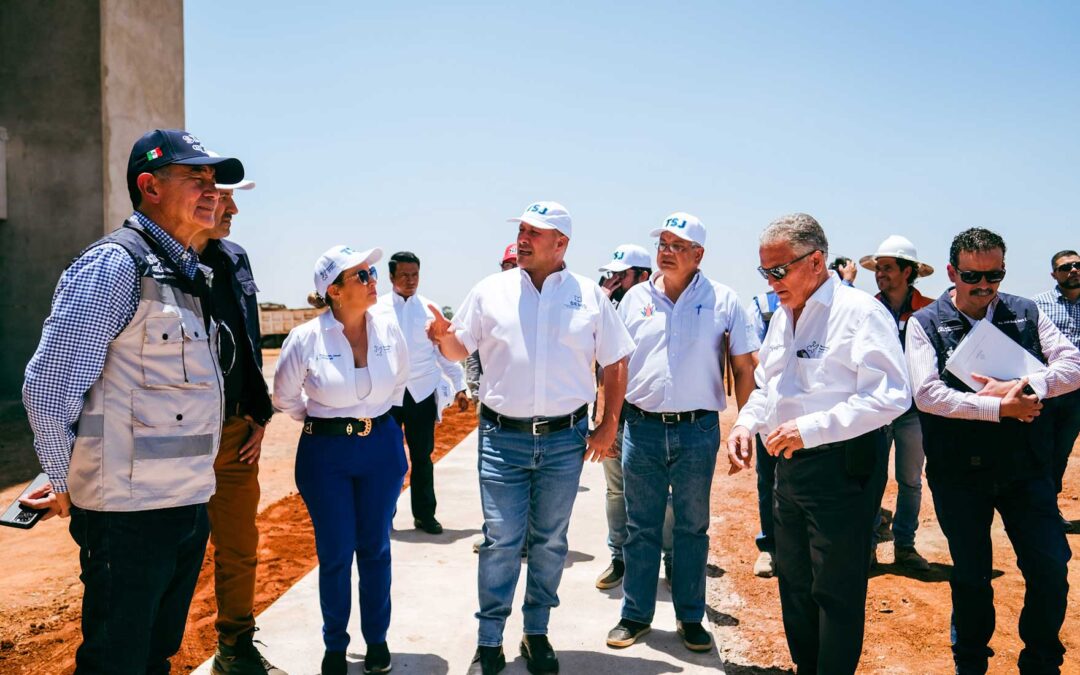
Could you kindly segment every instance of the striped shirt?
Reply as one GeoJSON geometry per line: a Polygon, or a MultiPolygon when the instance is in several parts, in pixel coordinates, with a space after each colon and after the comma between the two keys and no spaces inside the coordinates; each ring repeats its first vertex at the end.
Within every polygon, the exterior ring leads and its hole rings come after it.
{"type": "MultiPolygon", "coordinates": [[[[23,401],[34,435],[34,445],[43,469],[50,479],[54,492],[67,492],[67,476],[75,434],[73,427],[81,414],[85,394],[101,375],[110,342],[125,329],[134,316],[140,301],[140,282],[136,265],[130,254],[119,244],[109,243],[93,247],[81,254],[62,274],[55,290],[50,313],[44,323],[40,342],[25,371],[23,401]]],[[[186,249],[145,215],[136,211],[133,216],[166,252],[169,258],[186,277],[194,278],[199,265],[197,253],[186,249]]]]}
{"type": "Polygon", "coordinates": [[[1048,317],[1069,340],[1080,349],[1080,300],[1071,303],[1062,293],[1059,286],[1055,286],[1052,290],[1039,294],[1033,298],[1041,313],[1048,317]]]}
{"type": "MultiPolygon", "coordinates": [[[[942,380],[938,371],[936,351],[919,321],[909,321],[906,339],[906,354],[914,399],[917,406],[923,412],[943,417],[991,422],[999,422],[1001,398],[953,389],[942,380]]],[[[1038,326],[1038,333],[1043,355],[1050,366],[1043,372],[1030,376],[1029,383],[1040,400],[1055,397],[1076,389],[1080,384],[1080,353],[1040,308],[1038,326]]],[[[987,308],[987,316],[992,317],[999,301],[996,297],[987,308]]],[[[965,315],[972,325],[979,321],[965,315]]]]}

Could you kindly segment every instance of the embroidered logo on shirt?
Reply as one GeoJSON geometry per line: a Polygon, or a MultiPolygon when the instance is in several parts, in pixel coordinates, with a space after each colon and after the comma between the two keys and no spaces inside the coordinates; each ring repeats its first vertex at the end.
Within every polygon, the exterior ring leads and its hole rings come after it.
{"type": "Polygon", "coordinates": [[[816,341],[813,341],[805,347],[796,351],[796,356],[799,358],[822,358],[827,351],[826,347],[816,341]]]}
{"type": "Polygon", "coordinates": [[[1026,318],[1017,318],[1017,319],[1001,321],[996,325],[1012,325],[1019,324],[1028,322],[1026,318]]]}
{"type": "Polygon", "coordinates": [[[642,317],[646,318],[653,317],[655,310],[655,304],[649,303],[640,310],[642,317]]]}
{"type": "Polygon", "coordinates": [[[318,352],[315,356],[316,360],[323,360],[332,361],[337,358],[341,358],[341,354],[318,354],[318,352]]]}
{"type": "Polygon", "coordinates": [[[565,306],[570,309],[579,309],[583,308],[582,295],[575,295],[567,302],[565,306]]]}
{"type": "Polygon", "coordinates": [[[377,344],[372,346],[372,350],[376,356],[384,356],[391,351],[391,346],[385,345],[379,345],[377,344]]]}

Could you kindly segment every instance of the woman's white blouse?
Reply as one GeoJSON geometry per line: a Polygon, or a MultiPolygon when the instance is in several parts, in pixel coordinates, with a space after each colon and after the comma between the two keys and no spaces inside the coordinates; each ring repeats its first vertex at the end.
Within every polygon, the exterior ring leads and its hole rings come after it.
{"type": "Polygon", "coordinates": [[[368,418],[377,417],[396,405],[401,405],[409,374],[409,360],[406,342],[392,309],[376,306],[369,308],[367,316],[369,393],[362,398],[358,396],[357,373],[350,345],[344,334],[343,326],[329,311],[291,330],[283,345],[274,376],[274,407],[299,421],[307,416],[329,418],[335,417],[368,418]]]}

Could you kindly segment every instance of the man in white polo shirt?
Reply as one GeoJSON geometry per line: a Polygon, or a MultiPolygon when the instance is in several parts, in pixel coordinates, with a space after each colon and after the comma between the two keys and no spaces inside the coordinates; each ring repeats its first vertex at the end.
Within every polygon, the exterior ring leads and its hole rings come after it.
{"type": "Polygon", "coordinates": [[[489,276],[472,288],[451,324],[438,314],[428,332],[446,357],[457,361],[478,348],[485,373],[480,387],[479,465],[485,541],[479,552],[479,624],[478,647],[469,674],[492,675],[506,667],[501,641],[521,568],[520,552],[528,532],[528,571],[523,613],[525,633],[520,648],[531,673],[558,673],[558,660],[547,638],[550,609],[558,605],[557,592],[568,548],[567,531],[584,459],[599,461],[608,455],[615,439],[618,417],[626,386],[626,361],[635,346],[607,297],[593,280],[567,271],[563,261],[571,235],[571,218],[564,206],[554,202],[536,202],[512,222],[518,222],[517,252],[519,269],[489,276]],[[590,434],[587,407],[597,396],[594,367],[597,363],[604,368],[604,418],[590,434]]]}
{"type": "Polygon", "coordinates": [[[742,406],[753,389],[754,353],[759,345],[742,306],[733,290],[705,277],[699,270],[707,232],[698,217],[677,211],[650,235],[658,237],[657,272],[649,282],[632,288],[620,303],[619,314],[637,345],[629,363],[622,456],[628,525],[624,553],[626,569],[621,621],[608,633],[607,644],[612,647],[628,647],[648,631],[654,614],[664,518],[669,491],[675,516],[672,589],[678,631],[686,648],[705,652],[712,648],[711,637],[701,624],[705,608],[705,570],[708,556],[709,498],[720,439],[719,412],[726,408],[723,367],[727,355],[731,357],[737,402],[742,406]]]}
{"type": "Polygon", "coordinates": [[[410,486],[411,506],[415,527],[433,535],[442,534],[443,528],[435,516],[437,502],[434,487],[432,455],[435,442],[435,426],[440,410],[436,390],[444,374],[449,380],[460,410],[468,409],[464,369],[461,364],[445,359],[426,336],[426,326],[434,318],[429,306],[435,303],[417,293],[420,275],[420,260],[413,252],[400,251],[391,255],[388,265],[393,290],[379,297],[378,303],[393,310],[407,342],[409,354],[409,378],[402,404],[391,409],[392,416],[403,427],[410,458],[410,486]]]}

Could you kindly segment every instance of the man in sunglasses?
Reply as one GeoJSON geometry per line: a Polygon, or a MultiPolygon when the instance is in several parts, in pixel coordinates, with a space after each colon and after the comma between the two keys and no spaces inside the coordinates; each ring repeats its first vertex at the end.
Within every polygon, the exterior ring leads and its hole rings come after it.
{"type": "Polygon", "coordinates": [[[678,633],[685,647],[695,652],[712,650],[712,638],[702,625],[705,606],[705,570],[708,556],[709,498],[720,439],[719,412],[725,409],[724,365],[730,355],[738,404],[743,405],[753,389],[753,354],[759,346],[745,311],[733,290],[702,275],[700,267],[705,251],[706,229],[697,217],[680,211],[669,215],[650,235],[657,238],[656,276],[632,288],[620,302],[619,313],[636,345],[628,367],[622,457],[628,535],[623,550],[626,567],[621,618],[606,638],[608,647],[627,648],[648,632],[654,616],[665,519],[670,494],[674,514],[671,586],[678,633]]]}
{"type": "Polygon", "coordinates": [[[420,260],[413,252],[399,251],[390,257],[388,264],[392,290],[378,298],[378,304],[394,311],[407,343],[409,354],[409,379],[401,406],[391,408],[392,417],[403,427],[410,458],[410,495],[415,527],[433,535],[442,534],[443,528],[435,515],[437,503],[434,486],[434,471],[431,457],[435,443],[435,425],[440,416],[436,390],[444,376],[448,378],[455,393],[454,401],[463,412],[468,407],[464,370],[460,364],[444,358],[426,336],[426,326],[434,318],[429,306],[435,303],[417,292],[420,278],[420,260]]]}
{"type": "MultiPolygon", "coordinates": [[[[627,534],[627,518],[623,487],[623,476],[620,456],[616,455],[603,460],[603,464],[606,481],[606,515],[608,527],[608,545],[611,552],[611,562],[596,580],[596,587],[602,590],[616,587],[622,582],[625,571],[623,548],[627,534]]],[[[604,274],[600,288],[608,295],[616,308],[627,291],[638,284],[648,280],[652,273],[652,258],[645,248],[632,244],[623,244],[616,249],[610,261],[598,269],[604,274]]],[[[664,538],[665,566],[668,572],[666,578],[670,579],[670,565],[672,518],[665,518],[664,538]]],[[[615,443],[615,449],[622,449],[622,423],[621,416],[615,443]]],[[[669,515],[671,510],[670,503],[668,509],[669,515]]]]}
{"type": "Polygon", "coordinates": [[[790,653],[800,673],[854,674],[861,654],[872,525],[885,487],[888,446],[884,428],[911,406],[907,375],[895,322],[882,304],[871,296],[841,283],[827,268],[828,242],[820,224],[808,214],[791,214],[772,222],[760,236],[760,271],[779,298],[782,308],[773,315],[754,376],[758,386],[740,412],[727,444],[732,473],[750,468],[755,433],[761,432],[766,451],[777,459],[773,507],[776,566],[784,625],[790,653]]]}
{"type": "MultiPolygon", "coordinates": [[[[1080,347],[1080,256],[1074,250],[1064,250],[1055,254],[1052,259],[1051,275],[1057,284],[1054,289],[1035,296],[1034,300],[1041,312],[1049,318],[1074,345],[1080,347]]],[[[1063,477],[1074,444],[1080,431],[1080,391],[1061,396],[1052,401],[1051,409],[1043,412],[1052,416],[1054,429],[1054,449],[1051,467],[1051,473],[1058,495],[1061,491],[1063,477]]],[[[1078,529],[1062,515],[1062,525],[1066,532],[1074,532],[1078,529]]]]}
{"type": "Polygon", "coordinates": [[[997,291],[1005,275],[1005,243],[998,234],[979,227],[959,233],[951,243],[947,273],[954,285],[936,301],[915,313],[908,324],[906,354],[923,433],[927,477],[939,523],[948,541],[953,564],[950,580],[952,595],[952,649],[957,673],[985,673],[992,650],[987,646],[995,627],[993,597],[991,528],[995,510],[1000,513],[1026,584],[1025,605],[1020,616],[1019,634],[1026,644],[1018,659],[1019,672],[1057,673],[1065,652],[1059,636],[1067,605],[1067,564],[1071,556],[1056,508],[1056,491],[1049,473],[1053,431],[1049,418],[1040,415],[1042,402],[1080,388],[1080,353],[1033,301],[997,291]],[[981,373],[971,375],[984,386],[976,393],[945,367],[948,358],[977,321],[987,320],[1047,367],[1017,381],[1000,381],[981,373]]]}

